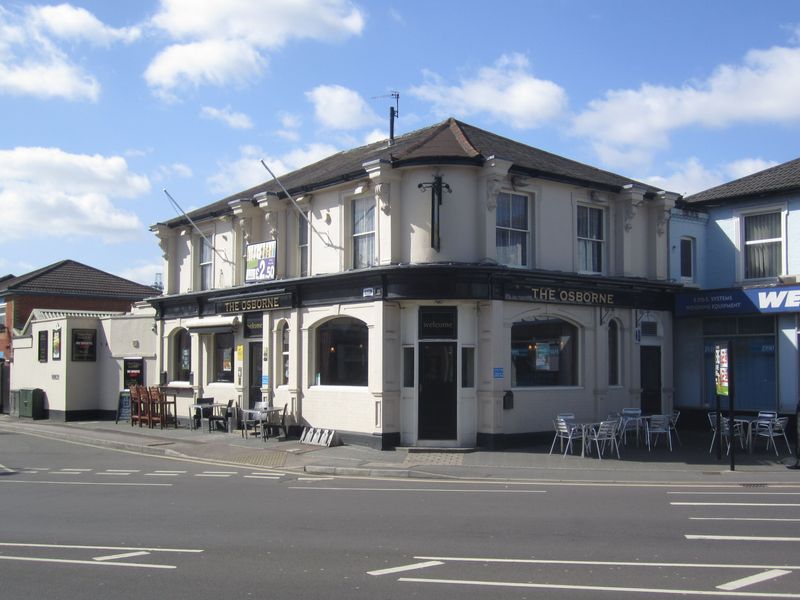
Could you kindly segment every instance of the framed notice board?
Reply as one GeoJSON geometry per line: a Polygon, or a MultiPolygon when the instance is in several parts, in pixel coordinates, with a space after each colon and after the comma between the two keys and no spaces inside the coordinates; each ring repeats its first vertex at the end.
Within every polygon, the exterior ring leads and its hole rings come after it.
{"type": "Polygon", "coordinates": [[[130,421],[131,415],[131,396],[129,391],[120,391],[118,399],[118,404],[116,414],[115,423],[117,423],[121,420],[126,421],[130,421]]]}

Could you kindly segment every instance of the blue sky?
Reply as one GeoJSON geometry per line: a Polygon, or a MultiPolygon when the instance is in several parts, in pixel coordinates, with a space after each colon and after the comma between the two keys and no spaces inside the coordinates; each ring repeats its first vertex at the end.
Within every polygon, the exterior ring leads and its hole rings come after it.
{"type": "Polygon", "coordinates": [[[454,117],[539,148],[686,195],[800,156],[800,3],[788,0],[717,0],[664,2],[573,0],[528,1],[408,0],[392,2],[332,0],[105,0],[44,4],[0,0],[0,272],[19,275],[67,257],[149,285],[161,269],[161,253],[149,226],[176,216],[162,190],[166,189],[188,211],[268,179],[258,160],[264,159],[279,175],[339,151],[388,136],[389,92],[400,92],[399,134],[454,117]]]}

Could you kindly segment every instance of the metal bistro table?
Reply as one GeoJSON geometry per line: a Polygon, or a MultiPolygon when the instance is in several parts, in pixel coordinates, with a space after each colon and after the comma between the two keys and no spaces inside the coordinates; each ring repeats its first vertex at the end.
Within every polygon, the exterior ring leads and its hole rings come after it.
{"type": "Polygon", "coordinates": [[[189,412],[189,425],[190,429],[194,430],[202,427],[202,423],[204,408],[210,412],[212,409],[213,403],[209,402],[203,402],[201,403],[196,403],[190,404],[188,408],[189,412]],[[200,419],[199,420],[201,425],[199,428],[195,419],[195,415],[199,412],[200,419]]]}
{"type": "Polygon", "coordinates": [[[248,420],[258,421],[261,432],[262,439],[266,439],[266,433],[265,424],[270,424],[270,416],[281,413],[283,409],[282,407],[276,407],[270,406],[268,407],[263,407],[259,409],[241,409],[243,416],[248,420]]]}

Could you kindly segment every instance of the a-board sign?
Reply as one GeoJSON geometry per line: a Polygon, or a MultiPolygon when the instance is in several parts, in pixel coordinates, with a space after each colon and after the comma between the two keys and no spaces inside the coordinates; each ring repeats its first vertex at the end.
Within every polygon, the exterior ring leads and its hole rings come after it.
{"type": "Polygon", "coordinates": [[[118,404],[116,414],[115,423],[117,423],[121,420],[126,421],[130,421],[131,415],[131,396],[129,391],[120,391],[118,399],[118,404]]]}

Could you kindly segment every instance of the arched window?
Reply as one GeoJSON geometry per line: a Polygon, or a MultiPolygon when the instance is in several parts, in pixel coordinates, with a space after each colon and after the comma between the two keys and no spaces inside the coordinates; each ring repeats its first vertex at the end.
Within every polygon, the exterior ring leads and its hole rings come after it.
{"type": "Polygon", "coordinates": [[[181,381],[190,382],[190,377],[192,360],[191,353],[191,338],[189,332],[185,329],[181,329],[173,335],[172,378],[173,381],[181,381]]]}
{"type": "Polygon", "coordinates": [[[608,325],[608,382],[609,386],[616,386],[620,385],[620,345],[619,326],[616,320],[611,319],[608,325]]]}
{"type": "Polygon", "coordinates": [[[317,330],[316,359],[317,371],[315,384],[320,385],[335,385],[366,386],[368,382],[368,329],[364,323],[354,318],[344,317],[334,319],[319,326],[317,330]]]}
{"type": "Polygon", "coordinates": [[[284,322],[281,328],[281,370],[279,375],[280,379],[279,385],[288,385],[289,381],[289,358],[290,354],[289,337],[290,332],[288,323],[284,322]]]}
{"type": "Polygon", "coordinates": [[[578,328],[568,322],[557,318],[546,318],[512,324],[511,342],[512,386],[519,387],[562,386],[578,386],[578,328]]]}

